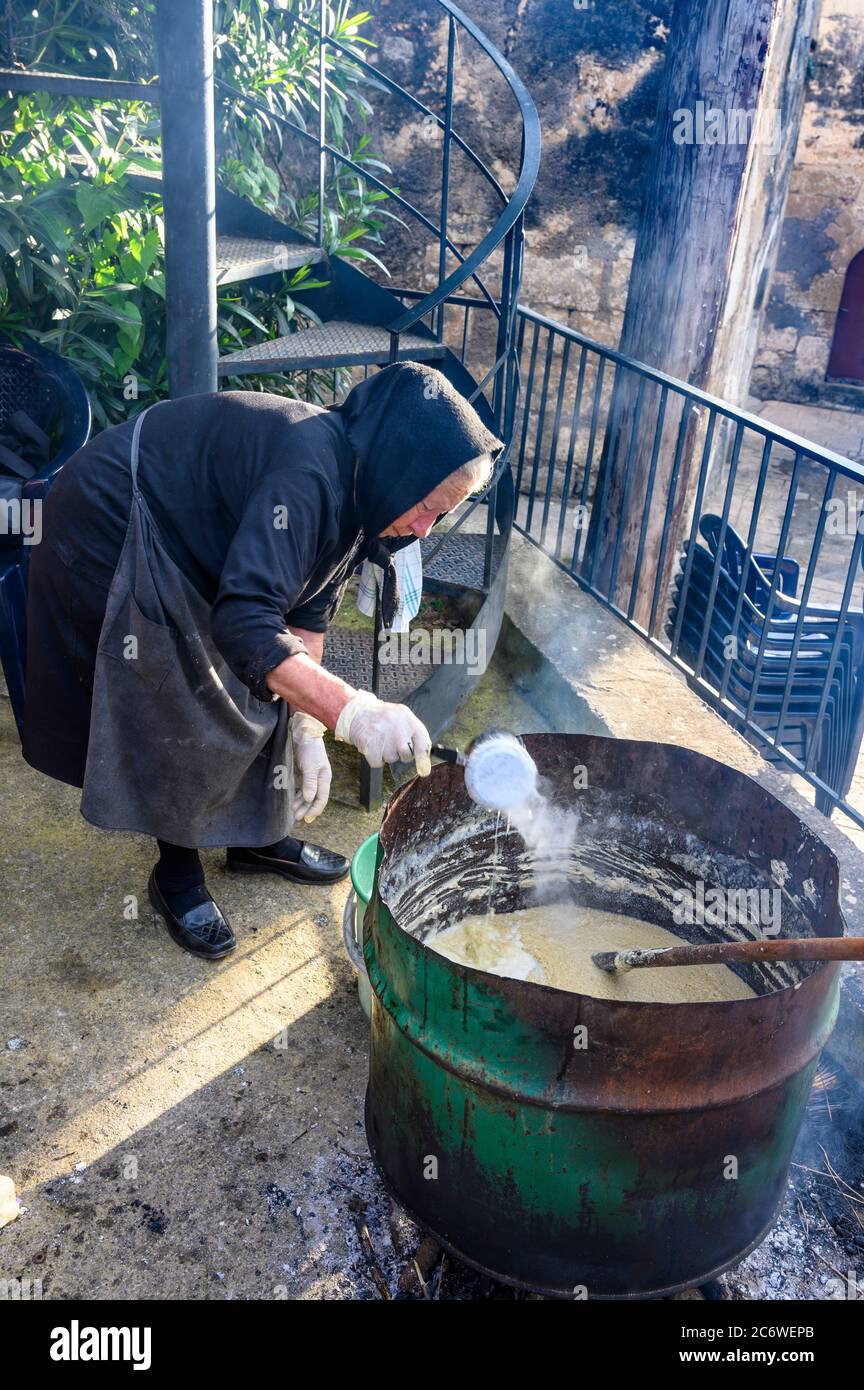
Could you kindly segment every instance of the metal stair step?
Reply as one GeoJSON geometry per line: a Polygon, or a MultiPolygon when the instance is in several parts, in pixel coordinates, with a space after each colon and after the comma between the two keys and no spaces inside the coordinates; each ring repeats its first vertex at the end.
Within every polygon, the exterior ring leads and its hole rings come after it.
{"type": "Polygon", "coordinates": [[[321,261],[325,254],[321,247],[297,243],[271,241],[264,239],[219,234],[216,239],[217,284],[226,285],[277,272],[294,269],[321,261]]]}
{"type": "MultiPolygon", "coordinates": [[[[267,239],[216,233],[216,285],[227,285],[282,271],[290,270],[317,263],[325,259],[326,254],[321,247],[301,242],[274,241],[267,239]]],[[[161,185],[163,172],[137,165],[133,161],[126,170],[133,180],[143,181],[145,185],[161,185]]],[[[84,170],[83,156],[72,156],[72,162],[84,170]]]]}
{"type": "MultiPolygon", "coordinates": [[[[329,629],[325,638],[323,664],[326,669],[358,689],[371,690],[372,678],[373,646],[373,633],[335,626],[329,629]]],[[[383,662],[379,668],[379,698],[398,703],[402,702],[425,681],[435,668],[432,664],[394,663],[383,662]]]]}
{"type": "MultiPolygon", "coordinates": [[[[483,587],[485,550],[485,534],[458,531],[449,538],[444,540],[440,550],[431,561],[427,559],[428,553],[441,542],[441,535],[434,532],[421,543],[424,579],[430,579],[462,591],[466,589],[481,591],[483,587]]],[[[506,543],[505,538],[496,533],[493,539],[493,574],[498,570],[506,543]]]]}
{"type": "MultiPolygon", "coordinates": [[[[388,362],[390,350],[390,336],[386,328],[377,325],[332,319],[324,324],[228,353],[219,360],[219,376],[229,376],[271,371],[293,371],[341,366],[357,366],[388,362]]],[[[446,353],[445,345],[415,333],[404,333],[400,339],[399,357],[415,360],[440,360],[446,353]]]]}

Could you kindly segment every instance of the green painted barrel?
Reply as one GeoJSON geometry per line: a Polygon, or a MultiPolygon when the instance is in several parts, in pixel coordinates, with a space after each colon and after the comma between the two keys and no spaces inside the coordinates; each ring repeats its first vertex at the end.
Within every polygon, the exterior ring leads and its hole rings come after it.
{"type": "MultiPolygon", "coordinates": [[[[372,989],[371,1052],[365,1119],[371,1152],[387,1185],[404,1208],[452,1253],[499,1279],[552,1296],[616,1298],[657,1296],[701,1283],[742,1258],[770,1230],[785,1193],[788,1165],[818,1059],[837,1014],[838,964],[750,965],[739,970],[757,996],[695,1005],[601,1000],[477,970],[449,961],[429,946],[437,927],[490,902],[500,911],[530,904],[534,887],[531,863],[517,835],[469,803],[459,769],[443,765],[402,789],[391,801],[381,829],[376,886],[364,922],[364,953],[372,989]]],[[[842,935],[837,863],[830,851],[796,816],[750,779],[698,754],[666,745],[580,736],[536,735],[525,737],[556,807],[580,811],[579,835],[567,863],[566,892],[571,900],[657,922],[688,940],[721,940],[748,933],[735,926],[674,925],[675,892],[703,884],[741,889],[782,885],[781,935],[842,935]],[[574,791],[576,768],[587,770],[587,787],[574,791]]]]}

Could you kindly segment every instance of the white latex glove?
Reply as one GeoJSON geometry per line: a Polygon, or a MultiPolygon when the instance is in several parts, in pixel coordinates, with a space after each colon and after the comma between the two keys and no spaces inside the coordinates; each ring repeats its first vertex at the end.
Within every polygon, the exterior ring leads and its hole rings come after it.
{"type": "Polygon", "coordinates": [[[328,801],[332,779],[332,772],[323,741],[326,726],[305,713],[297,712],[291,716],[290,723],[295,762],[299,775],[293,803],[293,813],[295,821],[311,822],[321,814],[328,801]]]}
{"type": "Polygon", "coordinates": [[[14,1183],[10,1177],[0,1176],[0,1228],[9,1224],[19,1216],[20,1210],[16,1197],[16,1191],[14,1183]]]}
{"type": "Polygon", "coordinates": [[[372,767],[381,767],[385,763],[414,761],[418,775],[427,777],[431,770],[431,738],[426,728],[407,706],[381,701],[369,692],[360,691],[348,702],[340,714],[335,733],[337,740],[349,742],[358,749],[372,767]]]}

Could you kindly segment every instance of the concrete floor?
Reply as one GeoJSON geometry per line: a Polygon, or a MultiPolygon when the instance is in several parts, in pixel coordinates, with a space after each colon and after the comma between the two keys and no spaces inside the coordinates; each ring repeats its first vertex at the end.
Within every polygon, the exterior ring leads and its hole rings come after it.
{"type": "Polygon", "coordinates": [[[753,400],[748,407],[754,413],[762,415],[774,425],[812,441],[856,462],[864,463],[864,400],[859,410],[831,408],[785,401],[763,401],[753,400]]]}
{"type": "MultiPolygon", "coordinates": [[[[213,967],[175,948],[145,900],[152,850],[145,838],[99,833],[80,820],[77,792],[35,774],[23,763],[7,701],[0,705],[0,770],[5,801],[0,939],[0,1171],[14,1178],[26,1207],[19,1219],[0,1232],[0,1280],[31,1280],[46,1299],[378,1299],[386,1294],[423,1297],[411,1263],[422,1236],[388,1199],[369,1157],[361,1116],[368,1064],[367,1029],[340,937],[346,887],[298,889],[278,879],[233,879],[221,869],[217,852],[206,855],[210,887],[235,926],[240,944],[233,958],[213,967]]],[[[674,741],[717,756],[783,795],[784,784],[655,654],[522,542],[514,545],[508,617],[498,655],[464,708],[451,734],[460,745],[493,723],[528,732],[554,727],[674,741]]],[[[823,1151],[857,1191],[864,1187],[846,1092],[832,1092],[832,1110],[802,1132],[784,1212],[763,1245],[716,1285],[724,1298],[826,1298],[831,1272],[850,1268],[849,1196],[821,1172],[823,1151]]],[[[357,807],[355,754],[336,748],[333,799],[310,837],[349,855],[380,821],[357,807]]],[[[470,1299],[515,1296],[448,1259],[436,1287],[441,1297],[470,1299]]],[[[864,896],[858,853],[834,826],[824,832],[841,859],[847,911],[857,927],[864,896]]]]}
{"type": "MultiPolygon", "coordinates": [[[[0,1279],[41,1280],[45,1299],[378,1298],[363,1228],[371,1230],[377,1259],[392,1283],[419,1236],[390,1206],[369,1160],[362,1120],[367,1067],[367,1029],[341,939],[342,910],[348,886],[303,890],[274,877],[235,879],[222,870],[219,852],[206,853],[207,882],[238,934],[238,951],[218,966],[199,962],[173,945],[145,898],[152,846],[144,837],[106,834],[88,826],[77,812],[78,793],[32,771],[23,763],[9,706],[0,707],[0,773],[4,790],[3,895],[0,913],[0,1172],[12,1176],[27,1210],[0,1234],[0,1279]]],[[[356,754],[336,749],[334,796],[309,837],[349,856],[381,820],[356,804],[356,754]]],[[[494,666],[484,675],[452,733],[461,743],[492,722],[532,732],[548,727],[494,666]]]]}

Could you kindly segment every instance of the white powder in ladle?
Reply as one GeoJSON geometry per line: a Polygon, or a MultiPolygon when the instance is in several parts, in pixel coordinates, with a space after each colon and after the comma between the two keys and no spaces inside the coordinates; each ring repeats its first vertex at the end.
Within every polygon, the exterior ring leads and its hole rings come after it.
{"type": "Polygon", "coordinates": [[[496,731],[477,742],[468,757],[465,768],[465,785],[470,796],[478,804],[488,809],[508,813],[527,804],[537,793],[537,768],[523,744],[512,734],[496,731]]]}

